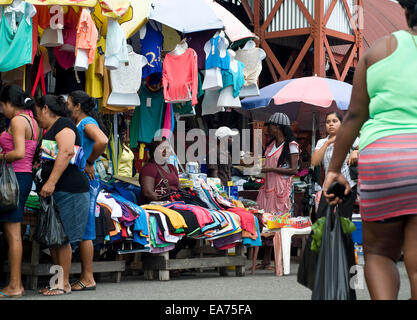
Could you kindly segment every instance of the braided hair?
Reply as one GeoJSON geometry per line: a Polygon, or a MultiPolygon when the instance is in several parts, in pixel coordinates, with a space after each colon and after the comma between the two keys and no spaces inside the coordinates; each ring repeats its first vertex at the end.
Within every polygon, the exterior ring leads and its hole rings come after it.
{"type": "Polygon", "coordinates": [[[405,9],[407,9],[410,15],[410,18],[408,22],[410,28],[412,28],[417,25],[417,0],[398,0],[399,4],[405,9]]]}

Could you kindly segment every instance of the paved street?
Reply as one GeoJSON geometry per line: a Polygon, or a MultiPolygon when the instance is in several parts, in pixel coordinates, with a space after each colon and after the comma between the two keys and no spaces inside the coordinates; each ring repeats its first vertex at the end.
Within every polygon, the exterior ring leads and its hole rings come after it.
{"type": "MultiPolygon", "coordinates": [[[[99,283],[96,291],[88,292],[77,292],[64,296],[45,298],[33,291],[27,291],[23,300],[79,300],[101,300],[105,299],[128,300],[311,300],[311,291],[298,284],[296,280],[297,276],[298,264],[291,263],[291,275],[280,277],[274,276],[272,271],[256,270],[254,275],[250,275],[250,262],[248,261],[246,277],[236,277],[234,271],[229,271],[229,277],[220,277],[213,269],[200,273],[186,273],[177,278],[173,278],[169,281],[145,281],[143,275],[123,277],[121,284],[111,283],[110,277],[102,279],[99,283]]],[[[407,300],[410,296],[410,291],[404,263],[400,261],[399,266],[401,278],[400,300],[407,300]]],[[[357,291],[358,300],[369,300],[369,295],[365,283],[365,288],[357,291]]]]}

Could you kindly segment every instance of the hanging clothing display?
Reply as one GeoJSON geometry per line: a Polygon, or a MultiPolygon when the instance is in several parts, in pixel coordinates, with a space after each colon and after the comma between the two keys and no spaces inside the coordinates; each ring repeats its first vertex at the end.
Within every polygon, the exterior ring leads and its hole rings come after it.
{"type": "Polygon", "coordinates": [[[228,53],[227,49],[229,45],[229,41],[227,40],[223,31],[217,33],[205,44],[206,62],[205,69],[219,68],[222,70],[228,70],[230,66],[230,57],[228,53]]]}
{"type": "MultiPolygon", "coordinates": [[[[187,101],[189,102],[178,103],[174,103],[173,106],[173,112],[177,114],[184,115],[193,114],[194,109],[193,108],[194,106],[191,101],[187,101]]],[[[204,90],[202,90],[202,85],[201,76],[199,72],[198,73],[198,86],[197,99],[204,95],[204,90]]]]}
{"type": "Polygon", "coordinates": [[[115,114],[132,110],[136,109],[135,108],[134,106],[113,106],[108,104],[108,99],[111,93],[111,89],[110,70],[109,70],[105,67],[104,66],[103,85],[103,99],[102,97],[101,102],[99,105],[99,111],[104,113],[111,114],[115,114]]]}
{"type": "Polygon", "coordinates": [[[15,1],[9,6],[0,6],[0,72],[3,72],[15,69],[21,66],[32,62],[32,18],[36,13],[35,7],[31,4],[21,1],[15,1]]]}
{"type": "Polygon", "coordinates": [[[162,64],[161,53],[163,45],[164,38],[162,32],[157,28],[156,24],[152,24],[149,22],[144,25],[140,31],[141,45],[141,54],[147,58],[148,63],[143,69],[142,78],[146,78],[153,73],[162,73],[162,64]]]}
{"type": "Polygon", "coordinates": [[[183,102],[190,101],[195,106],[198,102],[197,98],[198,84],[198,79],[197,56],[194,50],[189,47],[185,52],[175,55],[176,52],[171,52],[166,55],[163,65],[163,75],[162,79],[163,83],[165,102],[183,102]]]}
{"type": "Polygon", "coordinates": [[[229,54],[227,50],[229,43],[225,36],[224,32],[222,31],[216,33],[210,40],[205,43],[204,50],[206,55],[205,76],[203,84],[203,90],[215,90],[220,89],[223,87],[221,71],[230,69],[230,58],[229,54]]]}
{"type": "Polygon", "coordinates": [[[259,89],[257,84],[259,76],[262,70],[262,60],[265,59],[266,55],[265,51],[260,48],[256,48],[255,42],[251,40],[246,44],[244,48],[237,50],[235,59],[241,61],[245,66],[243,72],[245,80],[244,86],[242,88],[239,95],[240,97],[255,96],[259,95],[259,89]]]}
{"type": "Polygon", "coordinates": [[[97,44],[97,47],[95,51],[95,58],[92,64],[90,64],[86,73],[86,81],[85,92],[90,96],[94,98],[102,98],[103,96],[104,68],[104,62],[105,42],[105,38],[101,37],[97,44]]]}
{"type": "MultiPolygon", "coordinates": [[[[74,67],[75,62],[76,58],[75,55],[75,51],[77,35],[77,28],[79,15],[75,11],[73,8],[69,7],[67,12],[64,16],[64,29],[62,30],[63,36],[63,45],[61,46],[55,47],[53,51],[55,56],[58,63],[62,68],[67,69],[74,67]]],[[[40,12],[44,15],[49,14],[49,11],[45,10],[42,5],[42,8],[40,12]]],[[[47,20],[48,22],[43,21],[43,26],[48,25],[50,20],[47,20]]],[[[41,20],[45,19],[49,16],[41,16],[41,20]]]]}
{"type": "Polygon", "coordinates": [[[151,143],[156,132],[161,128],[162,119],[163,115],[164,101],[163,89],[153,92],[145,85],[140,89],[140,107],[135,108],[131,123],[130,134],[131,144],[131,148],[136,148],[138,141],[146,143],[151,143]]]}
{"type": "Polygon", "coordinates": [[[222,71],[223,88],[221,90],[219,98],[217,102],[217,107],[241,107],[239,96],[240,91],[244,83],[243,69],[245,67],[242,62],[234,59],[235,55],[234,51],[229,49],[230,61],[230,65],[228,70],[222,71]]]}
{"type": "Polygon", "coordinates": [[[63,33],[62,29],[64,28],[64,12],[61,6],[52,7],[51,8],[47,7],[49,16],[47,24],[45,23],[46,27],[43,32],[40,41],[40,45],[46,47],[57,47],[63,45],[63,33]]]}
{"type": "Polygon", "coordinates": [[[89,65],[93,63],[95,58],[95,53],[97,45],[98,33],[97,29],[91,17],[89,9],[83,8],[80,15],[78,24],[77,29],[75,52],[76,57],[75,66],[75,70],[86,71],[89,65]]]}
{"type": "Polygon", "coordinates": [[[121,64],[118,69],[110,71],[110,75],[112,91],[107,102],[108,105],[135,106],[139,106],[140,104],[138,93],[141,83],[141,76],[142,68],[148,63],[144,56],[136,54],[132,51],[128,55],[129,64],[121,64]]]}
{"type": "Polygon", "coordinates": [[[126,37],[123,30],[119,24],[115,19],[108,18],[107,31],[106,43],[105,60],[105,66],[110,70],[114,70],[118,68],[121,63],[129,63],[127,44],[126,37]]]}

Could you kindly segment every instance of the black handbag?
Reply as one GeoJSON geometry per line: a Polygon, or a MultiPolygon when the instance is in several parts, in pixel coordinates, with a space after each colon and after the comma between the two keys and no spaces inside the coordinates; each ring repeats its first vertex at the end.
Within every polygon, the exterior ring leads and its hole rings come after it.
{"type": "Polygon", "coordinates": [[[0,168],[0,213],[4,213],[11,212],[15,210],[19,207],[19,185],[14,171],[12,166],[6,162],[3,157],[2,165],[1,163],[0,168]]]}
{"type": "Polygon", "coordinates": [[[37,226],[35,233],[35,240],[40,244],[45,246],[49,248],[57,248],[69,243],[69,239],[63,227],[59,213],[59,209],[52,197],[44,198],[40,196],[40,211],[37,226]]]}

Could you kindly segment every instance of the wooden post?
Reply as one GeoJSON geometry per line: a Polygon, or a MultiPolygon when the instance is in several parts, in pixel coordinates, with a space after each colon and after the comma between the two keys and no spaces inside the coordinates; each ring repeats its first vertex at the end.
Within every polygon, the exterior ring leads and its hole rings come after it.
{"type": "MultiPolygon", "coordinates": [[[[40,250],[40,246],[37,241],[33,240],[32,241],[32,245],[31,260],[30,264],[31,268],[31,272],[33,272],[33,268],[39,264],[40,250]]],[[[38,282],[38,276],[33,274],[27,276],[27,287],[31,289],[32,290],[37,290],[38,282]]]]}
{"type": "MultiPolygon", "coordinates": [[[[235,249],[235,253],[236,257],[242,256],[243,258],[245,251],[245,247],[242,243],[238,243],[235,249]]],[[[245,266],[236,266],[236,276],[245,276],[245,266]]]]}
{"type": "MultiPolygon", "coordinates": [[[[219,272],[220,276],[228,276],[227,267],[219,267],[219,272]]],[[[222,256],[228,256],[228,250],[222,250],[221,253],[222,256]]]]}
{"type": "MultiPolygon", "coordinates": [[[[170,279],[170,275],[169,270],[159,270],[159,280],[162,281],[169,281],[170,279]]],[[[165,253],[161,253],[160,256],[163,257],[163,258],[165,262],[169,260],[169,253],[167,252],[163,252],[165,253]]]]}
{"type": "MultiPolygon", "coordinates": [[[[122,274],[122,272],[118,271],[116,272],[114,272],[113,278],[115,283],[120,283],[122,274]]],[[[117,254],[116,255],[116,261],[122,261],[123,259],[121,255],[117,254]]]]}
{"type": "Polygon", "coordinates": [[[317,76],[324,77],[326,76],[325,65],[324,36],[325,38],[324,14],[324,0],[315,0],[315,9],[314,26],[312,26],[312,30],[314,42],[314,72],[317,76]]]}

